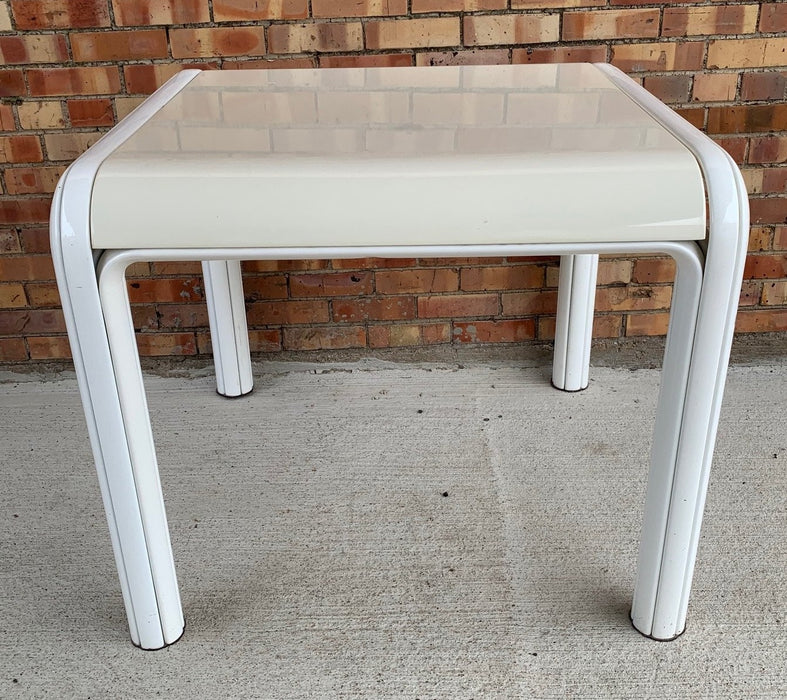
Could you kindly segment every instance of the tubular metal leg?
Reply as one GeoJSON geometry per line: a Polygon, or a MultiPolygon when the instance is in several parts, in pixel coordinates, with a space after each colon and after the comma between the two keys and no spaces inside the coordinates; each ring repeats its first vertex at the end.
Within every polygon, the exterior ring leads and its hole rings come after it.
{"type": "Polygon", "coordinates": [[[584,255],[562,255],[560,261],[558,297],[558,304],[554,348],[552,382],[556,388],[567,391],[577,391],[587,388],[589,380],[589,366],[598,261],[599,255],[586,254],[584,255]]]}
{"type": "Polygon", "coordinates": [[[684,631],[689,597],[731,343],[745,256],[748,221],[748,206],[744,184],[734,164],[727,156],[730,166],[730,197],[723,193],[721,207],[711,206],[711,231],[702,273],[685,274],[688,266],[678,267],[655,427],[634,597],[631,616],[634,627],[647,636],[660,640],[674,639],[684,631]]]}
{"type": "Polygon", "coordinates": [[[252,392],[253,382],[240,262],[236,260],[202,261],[203,276],[205,284],[218,393],[227,397],[238,397],[252,392]]]}
{"type": "MultiPolygon", "coordinates": [[[[146,649],[156,649],[175,642],[183,632],[184,624],[155,458],[151,461],[141,460],[133,443],[139,432],[133,422],[148,424],[146,436],[151,442],[147,409],[144,403],[135,415],[121,401],[116,377],[131,374],[127,381],[141,381],[138,360],[119,364],[110,347],[99,295],[93,251],[89,247],[88,211],[91,180],[71,171],[58,185],[52,207],[51,224],[52,254],[99,479],[132,639],[135,644],[146,649]]],[[[136,359],[136,345],[130,320],[127,316],[129,339],[127,349],[136,359]]]]}

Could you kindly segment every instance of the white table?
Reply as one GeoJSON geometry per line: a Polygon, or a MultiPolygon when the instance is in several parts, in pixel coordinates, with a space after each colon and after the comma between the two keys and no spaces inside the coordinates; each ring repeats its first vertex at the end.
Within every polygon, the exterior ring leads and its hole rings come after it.
{"type": "Polygon", "coordinates": [[[181,636],[184,624],[125,281],[126,266],[140,260],[203,260],[219,391],[232,397],[252,390],[239,261],[245,259],[326,259],[368,257],[449,257],[561,255],[561,268],[553,384],[569,391],[586,386],[597,256],[602,253],[664,253],[676,259],[677,271],[655,430],[632,613],[634,627],[657,640],[672,639],[683,631],[748,235],[748,203],[738,168],[724,151],[619,71],[605,64],[203,72],[182,71],[70,166],[57,188],[51,216],[52,252],[133,641],[147,650],[171,644],[181,636]]]}

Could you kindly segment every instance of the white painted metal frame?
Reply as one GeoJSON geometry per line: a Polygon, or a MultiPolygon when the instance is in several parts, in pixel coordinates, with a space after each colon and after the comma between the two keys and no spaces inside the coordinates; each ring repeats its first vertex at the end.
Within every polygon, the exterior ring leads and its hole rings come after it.
{"type": "MultiPolygon", "coordinates": [[[[563,255],[560,262],[558,294],[558,306],[554,346],[552,384],[558,389],[571,392],[587,389],[589,381],[589,369],[593,330],[594,301],[599,255],[563,255]]],[[[202,261],[218,393],[230,398],[245,395],[253,389],[253,380],[245,312],[240,261],[236,260],[202,261]]]]}
{"type": "Polygon", "coordinates": [[[677,270],[656,420],[632,614],[633,625],[644,634],[660,640],[676,638],[683,630],[745,256],[748,227],[748,204],[740,173],[725,152],[615,68],[601,65],[612,81],[692,150],[703,169],[709,199],[710,227],[706,242],[553,244],[310,248],[197,249],[93,251],[90,242],[90,193],[97,168],[105,158],[192,79],[196,72],[180,73],[74,163],[59,182],[52,208],[51,227],[53,257],[133,642],[146,649],[162,648],[180,638],[184,625],[152,435],[125,282],[125,270],[131,262],[158,260],[205,260],[214,312],[212,322],[222,393],[242,393],[250,388],[250,372],[237,361],[249,354],[243,344],[245,325],[233,314],[232,333],[219,326],[224,316],[215,309],[241,309],[242,295],[234,261],[246,259],[324,259],[366,257],[433,257],[559,255],[584,270],[572,269],[561,277],[572,278],[568,302],[562,299],[558,325],[566,351],[560,363],[565,389],[585,382],[586,344],[578,354],[569,339],[587,338],[592,308],[591,282],[598,253],[667,254],[676,260],[677,270]],[[223,340],[216,346],[216,330],[223,340]]]}
{"type": "Polygon", "coordinates": [[[227,397],[237,397],[250,393],[253,387],[253,381],[240,261],[236,260],[202,261],[202,267],[209,318],[211,340],[216,372],[217,392],[227,397]]]}
{"type": "Polygon", "coordinates": [[[552,382],[554,387],[566,391],[577,391],[587,388],[589,381],[589,367],[593,328],[595,293],[599,255],[561,255],[559,274],[558,301],[554,346],[552,382]]]}

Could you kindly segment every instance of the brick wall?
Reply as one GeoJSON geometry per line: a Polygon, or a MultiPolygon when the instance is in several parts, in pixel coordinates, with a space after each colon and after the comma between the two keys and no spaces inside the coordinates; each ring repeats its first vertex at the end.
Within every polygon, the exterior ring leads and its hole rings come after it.
{"type": "MultiPolygon", "coordinates": [[[[751,197],[753,227],[737,328],[742,333],[787,330],[787,6],[784,2],[658,2],[631,0],[0,0],[0,362],[16,362],[67,357],[69,352],[48,250],[47,220],[52,190],[67,164],[182,66],[221,69],[576,61],[609,61],[621,68],[719,142],[741,164],[751,197]]],[[[553,336],[557,275],[555,259],[501,259],[386,260],[253,262],[245,265],[245,286],[253,350],[383,347],[455,343],[506,343],[548,339],[553,336]]],[[[128,282],[143,355],[188,355],[211,351],[199,264],[157,263],[133,266],[128,282]]],[[[658,335],[666,330],[673,267],[669,259],[607,259],[601,262],[595,328],[596,337],[658,335]]]]}

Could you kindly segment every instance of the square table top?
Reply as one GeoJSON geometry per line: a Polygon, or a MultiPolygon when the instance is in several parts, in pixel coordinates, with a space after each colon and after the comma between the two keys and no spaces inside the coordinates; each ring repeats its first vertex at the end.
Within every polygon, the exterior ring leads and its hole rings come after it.
{"type": "Polygon", "coordinates": [[[704,190],[698,165],[688,149],[592,64],[290,70],[202,71],[104,160],[96,175],[92,204],[93,247],[215,247],[219,238],[223,247],[331,246],[554,242],[613,240],[688,240],[704,238],[704,190]]]}

